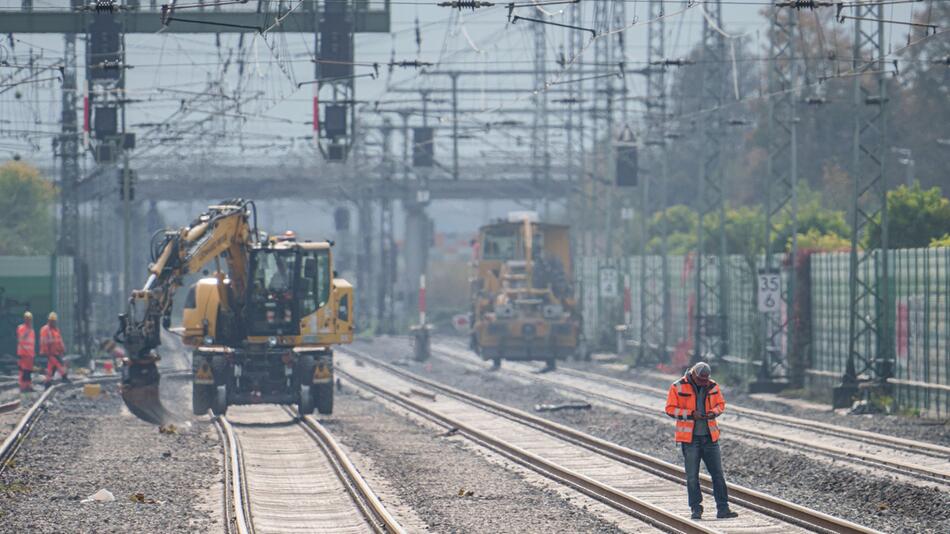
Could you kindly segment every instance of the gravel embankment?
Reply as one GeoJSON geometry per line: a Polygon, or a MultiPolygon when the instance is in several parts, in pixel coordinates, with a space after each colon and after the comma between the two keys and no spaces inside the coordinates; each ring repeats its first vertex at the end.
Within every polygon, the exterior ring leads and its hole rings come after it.
{"type": "MultiPolygon", "coordinates": [[[[9,468],[0,477],[0,532],[114,533],[223,532],[221,500],[221,451],[218,439],[208,421],[195,421],[167,434],[135,418],[125,410],[114,383],[104,385],[107,394],[95,400],[86,399],[78,387],[58,392],[47,405],[48,413],[43,415],[9,468]],[[114,494],[115,502],[80,502],[102,488],[114,494]],[[133,502],[131,497],[141,492],[146,502],[133,502]]],[[[167,380],[163,381],[163,395],[168,407],[182,413],[188,408],[187,380],[167,380]]]]}
{"type": "MultiPolygon", "coordinates": [[[[950,532],[950,494],[938,490],[895,481],[885,477],[847,467],[838,467],[793,451],[783,452],[770,447],[755,447],[724,436],[721,442],[727,480],[771,494],[840,517],[887,532],[950,532]]],[[[536,384],[524,385],[505,378],[504,372],[474,371],[436,358],[422,365],[411,361],[409,345],[393,338],[371,344],[356,345],[360,349],[368,349],[376,356],[400,362],[412,371],[453,386],[529,411],[538,403],[555,403],[572,400],[547,386],[536,384]]],[[[596,407],[591,411],[539,413],[545,417],[675,464],[682,463],[681,453],[673,442],[673,427],[658,421],[596,407]]]]}
{"type": "MultiPolygon", "coordinates": [[[[939,419],[880,414],[870,415],[852,415],[829,410],[819,411],[749,396],[746,392],[738,388],[731,388],[727,380],[723,381],[720,376],[720,382],[728,396],[727,402],[740,404],[745,407],[786,415],[805,418],[836,425],[909,439],[929,442],[950,447],[950,416],[939,419]]],[[[619,379],[665,389],[669,386],[669,381],[652,374],[648,374],[636,369],[620,370],[615,366],[606,367],[595,362],[565,361],[558,364],[583,371],[601,374],[619,379]]],[[[437,342],[447,343],[457,348],[467,348],[467,341],[454,337],[442,337],[437,342]]]]}
{"type": "MultiPolygon", "coordinates": [[[[881,414],[867,415],[856,415],[842,414],[831,410],[824,412],[801,408],[780,402],[774,402],[751,397],[746,393],[725,383],[723,387],[728,396],[727,401],[739,404],[745,407],[786,415],[805,418],[836,425],[909,439],[929,442],[950,447],[950,418],[934,419],[881,414]]],[[[670,383],[655,376],[639,373],[635,370],[619,371],[589,362],[571,362],[564,364],[580,370],[608,375],[612,377],[662,388],[668,387],[670,383]]]]}
{"type": "MultiPolygon", "coordinates": [[[[354,460],[372,485],[374,478],[382,478],[396,495],[400,506],[411,508],[414,516],[423,523],[425,531],[452,533],[519,533],[586,532],[610,533],[622,531],[584,509],[567,501],[552,490],[536,487],[518,474],[473,452],[473,446],[460,437],[440,437],[441,430],[419,424],[379,403],[374,397],[362,394],[347,386],[338,394],[334,416],[320,420],[345,447],[354,452],[354,460]],[[369,467],[359,458],[369,458],[369,467]]],[[[384,496],[384,504],[390,504],[384,496]]]]}

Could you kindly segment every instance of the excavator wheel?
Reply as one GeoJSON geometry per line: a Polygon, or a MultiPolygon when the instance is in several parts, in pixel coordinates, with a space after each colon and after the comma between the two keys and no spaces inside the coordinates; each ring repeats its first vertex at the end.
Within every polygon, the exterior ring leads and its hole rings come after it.
{"type": "Polygon", "coordinates": [[[334,394],[333,384],[331,380],[330,382],[318,384],[313,386],[313,391],[317,411],[322,415],[331,415],[333,410],[334,394]]]}
{"type": "Polygon", "coordinates": [[[312,414],[314,410],[314,396],[310,385],[300,385],[300,399],[298,403],[298,412],[301,417],[312,414]]]}
{"type": "Polygon", "coordinates": [[[222,356],[215,356],[212,360],[212,372],[215,379],[215,384],[213,387],[213,394],[211,400],[211,407],[212,413],[216,416],[221,416],[226,414],[228,407],[227,397],[228,393],[228,386],[230,374],[228,371],[228,361],[222,356]]]}
{"type": "Polygon", "coordinates": [[[211,407],[213,398],[216,392],[213,385],[201,384],[192,383],[192,399],[193,415],[205,415],[211,407]]]}
{"type": "Polygon", "coordinates": [[[314,410],[314,392],[312,383],[315,364],[314,359],[312,355],[302,355],[298,361],[296,371],[299,390],[298,412],[301,417],[312,414],[314,410]]]}

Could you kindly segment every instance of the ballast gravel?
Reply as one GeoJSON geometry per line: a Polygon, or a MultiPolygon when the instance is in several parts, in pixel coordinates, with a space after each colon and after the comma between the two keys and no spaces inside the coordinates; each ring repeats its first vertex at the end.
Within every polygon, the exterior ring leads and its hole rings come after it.
{"type": "MultiPolygon", "coordinates": [[[[761,491],[817,510],[886,532],[950,533],[950,493],[943,490],[896,481],[889,477],[849,467],[839,467],[792,450],[782,451],[772,447],[758,447],[730,439],[725,433],[721,441],[724,467],[728,481],[761,491]]],[[[559,393],[549,386],[535,383],[527,384],[505,377],[504,367],[499,371],[474,371],[438,358],[422,363],[411,361],[411,348],[406,341],[391,338],[372,343],[358,344],[356,348],[405,367],[409,370],[435,380],[530,412],[536,404],[556,404],[578,399],[559,393]]],[[[678,465],[682,463],[681,452],[674,443],[672,423],[668,425],[652,419],[595,406],[592,410],[577,411],[543,412],[538,415],[678,465]]]]}
{"type": "MultiPolygon", "coordinates": [[[[347,385],[337,395],[333,417],[321,417],[321,422],[352,455],[362,473],[367,466],[359,458],[369,459],[373,473],[363,473],[371,485],[373,478],[382,478],[398,498],[400,506],[409,507],[424,531],[448,533],[510,533],[543,534],[555,532],[578,532],[615,533],[621,530],[584,509],[565,500],[552,490],[539,488],[523,479],[520,475],[488,460],[473,451],[462,437],[440,435],[442,431],[424,426],[381,404],[376,397],[353,389],[347,385]]],[[[384,497],[383,504],[390,504],[384,497]]]]}
{"type": "MultiPolygon", "coordinates": [[[[117,391],[117,381],[102,385],[106,394],[94,400],[86,398],[79,387],[71,387],[55,394],[9,467],[0,475],[0,531],[30,533],[117,533],[224,532],[221,504],[221,451],[218,438],[206,419],[178,425],[172,433],[160,433],[158,427],[141,422],[125,410],[117,391]],[[116,498],[111,502],[81,502],[103,488],[116,498]]],[[[163,396],[171,409],[183,412],[190,402],[184,391],[187,381],[163,379],[163,396]]]]}

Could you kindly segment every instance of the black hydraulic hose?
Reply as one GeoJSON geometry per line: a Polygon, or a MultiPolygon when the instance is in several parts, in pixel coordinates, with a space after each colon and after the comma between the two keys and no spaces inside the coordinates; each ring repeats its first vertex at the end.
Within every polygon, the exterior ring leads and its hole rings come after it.
{"type": "Polygon", "coordinates": [[[245,201],[245,205],[250,207],[252,216],[253,223],[253,227],[254,239],[255,243],[260,243],[260,237],[257,218],[256,203],[252,200],[245,201]]]}

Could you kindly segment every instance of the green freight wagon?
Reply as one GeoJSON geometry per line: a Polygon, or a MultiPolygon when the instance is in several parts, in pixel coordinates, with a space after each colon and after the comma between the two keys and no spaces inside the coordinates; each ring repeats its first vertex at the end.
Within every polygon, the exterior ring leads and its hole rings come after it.
{"type": "MultiPolygon", "coordinates": [[[[77,352],[74,342],[75,287],[73,272],[73,257],[51,256],[0,256],[0,373],[11,375],[16,373],[16,327],[22,320],[23,311],[30,310],[34,316],[34,327],[38,337],[39,329],[45,322],[49,312],[55,310],[59,317],[59,322],[68,354],[77,352]]],[[[37,366],[46,362],[37,360],[37,366]]]]}

